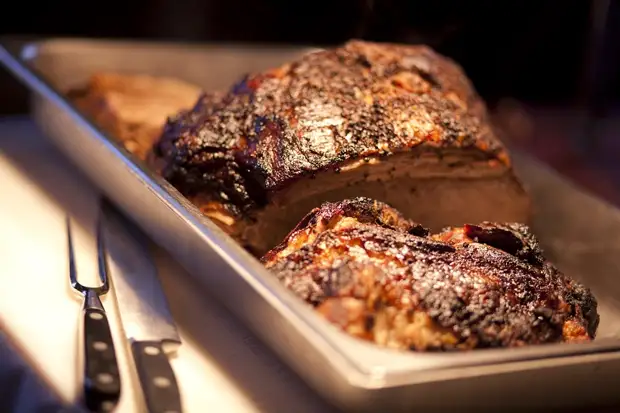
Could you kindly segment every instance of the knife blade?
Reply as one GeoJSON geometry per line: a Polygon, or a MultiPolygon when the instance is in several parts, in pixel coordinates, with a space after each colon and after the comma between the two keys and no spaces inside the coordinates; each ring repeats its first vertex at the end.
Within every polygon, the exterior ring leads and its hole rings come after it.
{"type": "Polygon", "coordinates": [[[126,218],[108,201],[102,201],[102,215],[108,259],[110,263],[114,290],[124,331],[130,345],[132,355],[148,411],[152,413],[181,413],[182,407],[178,384],[168,358],[169,354],[176,351],[181,342],[174,320],[169,310],[168,303],[160,282],[155,263],[151,255],[149,240],[136,225],[126,218]]]}

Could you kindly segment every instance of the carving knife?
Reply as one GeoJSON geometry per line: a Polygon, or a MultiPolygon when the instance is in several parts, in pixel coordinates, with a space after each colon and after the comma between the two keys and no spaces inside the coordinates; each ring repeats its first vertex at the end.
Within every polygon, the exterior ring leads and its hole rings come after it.
{"type": "Polygon", "coordinates": [[[177,349],[181,341],[158,276],[156,266],[150,252],[150,241],[133,223],[126,218],[108,201],[104,200],[101,206],[102,210],[103,228],[115,293],[124,331],[129,343],[147,408],[150,413],[182,413],[182,408],[179,390],[168,356],[177,349]]]}

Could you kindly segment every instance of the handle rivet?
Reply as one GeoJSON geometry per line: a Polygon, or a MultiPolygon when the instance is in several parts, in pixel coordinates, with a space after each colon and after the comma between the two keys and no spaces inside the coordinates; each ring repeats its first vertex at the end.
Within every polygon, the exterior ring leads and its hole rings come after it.
{"type": "Polygon", "coordinates": [[[158,387],[161,388],[165,388],[170,386],[171,384],[170,380],[165,377],[158,376],[153,379],[153,384],[158,387]]]}
{"type": "Polygon", "coordinates": [[[153,346],[148,346],[144,348],[144,353],[148,355],[154,356],[159,354],[160,352],[158,348],[153,346]]]}
{"type": "Polygon", "coordinates": [[[97,312],[91,312],[90,314],[89,312],[89,317],[94,320],[99,320],[103,319],[103,315],[97,312]]]}
{"type": "Polygon", "coordinates": [[[101,373],[97,375],[97,379],[100,383],[104,384],[108,384],[112,383],[114,379],[112,375],[108,373],[101,373]]]}
{"type": "Polygon", "coordinates": [[[93,344],[93,348],[98,351],[105,351],[108,347],[108,345],[104,342],[99,341],[95,341],[93,344]]]}

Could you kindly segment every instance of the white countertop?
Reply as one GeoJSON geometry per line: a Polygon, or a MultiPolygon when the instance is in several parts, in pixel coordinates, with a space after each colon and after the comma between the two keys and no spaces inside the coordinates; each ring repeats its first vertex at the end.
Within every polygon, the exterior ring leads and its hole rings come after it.
{"type": "MultiPolygon", "coordinates": [[[[93,216],[96,191],[42,136],[33,123],[26,117],[0,118],[0,253],[0,324],[4,337],[0,333],[0,411],[31,412],[57,397],[61,403],[74,404],[81,392],[80,373],[76,369],[77,331],[82,299],[69,288],[65,224],[66,213],[79,217],[81,222],[89,222],[84,217],[93,216]],[[35,392],[37,377],[52,390],[45,394],[45,385],[35,392]],[[7,340],[16,351],[7,356],[7,340]]],[[[185,412],[236,412],[304,413],[332,411],[243,327],[224,310],[192,285],[179,266],[162,253],[159,258],[161,278],[184,343],[172,361],[181,390],[185,412]]],[[[118,412],[137,412],[143,409],[135,381],[128,379],[127,352],[120,330],[114,296],[108,295],[102,300],[109,315],[121,367],[123,387],[118,412]]],[[[88,284],[96,270],[94,242],[90,229],[78,227],[75,241],[79,274],[88,284]]]]}

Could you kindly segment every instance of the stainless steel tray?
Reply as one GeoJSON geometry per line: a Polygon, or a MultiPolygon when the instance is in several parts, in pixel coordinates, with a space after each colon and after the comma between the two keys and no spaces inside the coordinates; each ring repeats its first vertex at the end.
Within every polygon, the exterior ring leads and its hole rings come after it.
{"type": "Polygon", "coordinates": [[[620,272],[620,211],[574,187],[552,171],[524,155],[515,155],[516,168],[532,192],[536,214],[533,226],[548,254],[562,270],[589,285],[599,300],[601,319],[598,337],[593,343],[574,345],[563,344],[445,354],[404,353],[383,349],[350,337],[331,326],[286,289],[251,256],[213,224],[171,186],[123,149],[80,114],[62,95],[70,88],[83,85],[92,72],[106,70],[174,76],[199,84],[208,89],[227,87],[244,73],[277,65],[309,50],[305,48],[244,47],[237,45],[199,45],[57,39],[45,40],[4,39],[0,44],[0,60],[33,91],[33,115],[48,137],[159,244],[169,251],[198,281],[244,322],[306,381],[328,400],[341,407],[358,411],[408,411],[436,406],[455,406],[493,409],[498,406],[553,406],[606,405],[620,403],[620,395],[611,383],[620,378],[620,272]]]}

